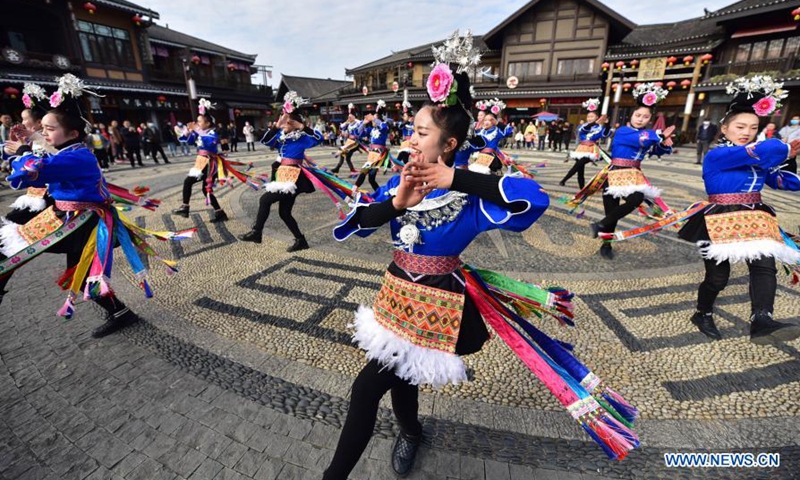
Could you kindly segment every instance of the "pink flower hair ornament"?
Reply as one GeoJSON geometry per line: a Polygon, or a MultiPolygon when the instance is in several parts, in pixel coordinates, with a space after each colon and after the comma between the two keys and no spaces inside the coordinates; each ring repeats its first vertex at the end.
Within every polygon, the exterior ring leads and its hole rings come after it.
{"type": "Polygon", "coordinates": [[[755,114],[760,117],[765,117],[771,115],[776,109],[778,104],[775,98],[771,96],[768,96],[763,98],[758,101],[753,105],[753,109],[755,114]]]}
{"type": "Polygon", "coordinates": [[[57,107],[62,103],[63,99],[63,98],[60,91],[55,91],[49,98],[49,103],[52,108],[56,108],[57,107]]]}
{"type": "Polygon", "coordinates": [[[642,103],[647,106],[651,106],[655,105],[658,101],[658,98],[656,94],[652,92],[649,92],[644,95],[642,99],[642,103]]]}
{"type": "Polygon", "coordinates": [[[26,109],[28,109],[32,108],[33,104],[33,102],[30,96],[27,93],[22,95],[22,101],[26,109]]]}
{"type": "Polygon", "coordinates": [[[458,99],[451,97],[451,93],[453,97],[457,88],[457,83],[449,66],[443,63],[435,66],[428,77],[427,84],[427,91],[432,101],[436,103],[443,103],[447,105],[454,105],[458,99]]]}

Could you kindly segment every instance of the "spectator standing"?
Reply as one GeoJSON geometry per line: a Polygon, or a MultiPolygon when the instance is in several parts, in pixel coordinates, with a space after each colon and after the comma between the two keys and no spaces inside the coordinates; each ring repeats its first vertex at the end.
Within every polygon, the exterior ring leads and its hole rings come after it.
{"type": "Polygon", "coordinates": [[[167,122],[164,127],[161,131],[162,144],[166,145],[172,157],[176,157],[177,153],[177,148],[176,146],[177,140],[174,129],[171,123],[167,122]]]}
{"type": "Polygon", "coordinates": [[[151,122],[147,124],[144,135],[147,141],[152,158],[157,165],[158,163],[157,155],[160,153],[166,165],[170,163],[162,147],[161,140],[162,139],[160,129],[153,123],[151,122]]]}
{"type": "Polygon", "coordinates": [[[231,122],[228,128],[230,139],[231,152],[238,152],[238,132],[235,123],[231,122]]]}
{"type": "Polygon", "coordinates": [[[135,164],[137,161],[139,166],[143,167],[141,152],[141,139],[139,134],[136,129],[132,126],[130,122],[126,120],[123,124],[123,129],[122,134],[127,158],[132,168],[136,166],[135,164]]]}
{"type": "Polygon", "coordinates": [[[227,128],[223,127],[222,123],[218,123],[216,129],[218,135],[221,148],[223,152],[228,152],[230,148],[229,146],[230,140],[230,135],[227,128]]]}
{"type": "Polygon", "coordinates": [[[114,160],[121,160],[125,158],[124,149],[124,140],[120,128],[118,120],[112,120],[110,124],[109,131],[111,138],[111,144],[112,156],[114,160]]]}
{"type": "Polygon", "coordinates": [[[769,122],[765,127],[758,135],[757,140],[759,142],[773,138],[778,138],[778,136],[775,123],[769,122]]]}
{"type": "Polygon", "coordinates": [[[546,141],[547,137],[548,129],[546,124],[543,120],[539,120],[537,126],[538,146],[538,150],[541,151],[545,150],[546,141]]]}
{"type": "Polygon", "coordinates": [[[562,126],[561,130],[562,136],[562,142],[566,151],[569,151],[569,147],[574,135],[574,131],[573,127],[570,123],[565,121],[562,126]]]}
{"type": "Polygon", "coordinates": [[[189,132],[187,127],[182,122],[178,122],[174,128],[174,131],[179,144],[182,156],[190,155],[190,149],[188,143],[189,132]]]}
{"type": "Polygon", "coordinates": [[[718,132],[717,126],[712,123],[707,119],[705,119],[698,129],[696,138],[697,146],[697,155],[696,164],[701,165],[704,158],[709,149],[710,143],[714,141],[718,132]]]}
{"type": "Polygon", "coordinates": [[[9,140],[12,124],[12,117],[7,114],[3,114],[0,118],[0,143],[4,143],[9,140]]]}
{"type": "Polygon", "coordinates": [[[249,121],[246,121],[243,129],[243,133],[247,146],[247,151],[249,152],[251,148],[255,151],[255,128],[251,125],[249,121]]]}

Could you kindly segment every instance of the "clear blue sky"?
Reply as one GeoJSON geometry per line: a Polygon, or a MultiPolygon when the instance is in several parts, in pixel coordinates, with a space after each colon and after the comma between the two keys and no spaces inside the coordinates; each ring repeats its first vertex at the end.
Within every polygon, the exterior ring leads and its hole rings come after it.
{"type": "MultiPolygon", "coordinates": [[[[353,0],[342,2],[326,0],[153,0],[133,1],[160,13],[160,25],[168,24],[172,28],[245,53],[258,54],[257,63],[273,65],[275,70],[272,84],[276,85],[280,74],[343,79],[345,68],[358,66],[389,54],[392,49],[397,50],[442,39],[457,28],[470,29],[476,34],[484,34],[526,4],[529,0],[467,2],[463,0],[379,1],[353,0]]],[[[638,0],[601,0],[607,5],[637,24],[673,22],[703,15],[703,7],[712,11],[730,4],[736,0],[638,0]]]]}

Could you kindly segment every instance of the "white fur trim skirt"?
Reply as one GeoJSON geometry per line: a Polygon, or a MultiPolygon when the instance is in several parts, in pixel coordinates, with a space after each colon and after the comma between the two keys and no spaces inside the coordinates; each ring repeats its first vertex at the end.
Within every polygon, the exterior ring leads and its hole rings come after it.
{"type": "Polygon", "coordinates": [[[491,169],[487,166],[474,163],[473,163],[468,166],[469,170],[477,173],[486,174],[491,174],[491,169]]]}
{"type": "Polygon", "coordinates": [[[11,204],[11,208],[18,210],[28,210],[32,212],[37,212],[41,211],[45,209],[47,205],[45,199],[40,197],[35,197],[28,195],[21,195],[11,204]]]}
{"type": "Polygon", "coordinates": [[[272,192],[290,194],[294,194],[297,190],[297,184],[294,182],[279,182],[274,181],[267,183],[264,187],[267,192],[272,192]]]}
{"type": "Polygon", "coordinates": [[[19,234],[19,225],[6,219],[5,217],[0,217],[0,251],[4,256],[9,257],[21,251],[29,246],[26,240],[19,234]]]}
{"type": "Polygon", "coordinates": [[[800,252],[783,243],[767,239],[759,239],[761,240],[746,241],[718,244],[707,241],[701,241],[697,242],[701,256],[705,259],[711,260],[715,260],[718,264],[728,260],[730,263],[743,262],[757,260],[763,257],[772,257],[776,260],[790,265],[800,262],[800,252]]]}
{"type": "Polygon", "coordinates": [[[654,199],[661,196],[662,191],[659,189],[650,185],[643,184],[639,185],[633,185],[613,187],[608,186],[603,194],[612,196],[616,198],[623,198],[637,192],[641,192],[644,193],[645,197],[649,199],[654,199]]]}
{"type": "Polygon", "coordinates": [[[192,177],[198,179],[202,177],[203,175],[203,170],[195,168],[191,168],[188,174],[189,177],[192,177]]]}
{"type": "Polygon", "coordinates": [[[462,360],[458,355],[417,346],[381,326],[376,319],[372,308],[361,305],[355,313],[354,323],[347,326],[354,329],[353,338],[359,348],[365,350],[367,359],[376,360],[382,365],[393,370],[396,375],[413,385],[429,384],[436,388],[452,383],[456,384],[467,381],[466,369],[462,360]]]}

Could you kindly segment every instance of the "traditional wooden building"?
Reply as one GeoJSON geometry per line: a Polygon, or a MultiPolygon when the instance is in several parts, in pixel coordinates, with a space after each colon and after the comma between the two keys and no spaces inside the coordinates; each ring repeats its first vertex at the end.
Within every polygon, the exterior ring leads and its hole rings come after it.
{"type": "Polygon", "coordinates": [[[790,95],[783,107],[771,119],[780,126],[793,116],[800,114],[800,10],[800,0],[742,0],[726,7],[706,14],[702,20],[714,24],[724,31],[725,41],[718,49],[713,62],[696,90],[705,96],[702,106],[704,116],[718,122],[724,114],[729,98],[725,93],[725,86],[732,80],[743,75],[769,74],[783,82],[790,95]]]}
{"type": "Polygon", "coordinates": [[[97,122],[126,119],[135,122],[189,120],[190,107],[182,60],[186,59],[196,83],[198,95],[210,97],[218,106],[217,116],[223,121],[248,115],[262,117],[272,101],[271,88],[251,84],[250,76],[256,56],[238,52],[153,24],[159,13],[124,0],[67,1],[63,0],[4,0],[0,26],[0,111],[17,114],[23,108],[20,98],[24,82],[36,82],[50,89],[55,86],[54,77],[70,72],[82,78],[87,86],[103,97],[85,97],[87,114],[97,122]]]}
{"type": "Polygon", "coordinates": [[[274,100],[279,103],[283,101],[284,96],[290,91],[295,91],[300,96],[308,100],[308,104],[302,107],[303,113],[313,120],[320,118],[327,120],[341,120],[343,115],[346,116],[346,109],[336,104],[337,96],[343,89],[351,85],[351,81],[285,75],[281,73],[281,80],[274,100]]]}

